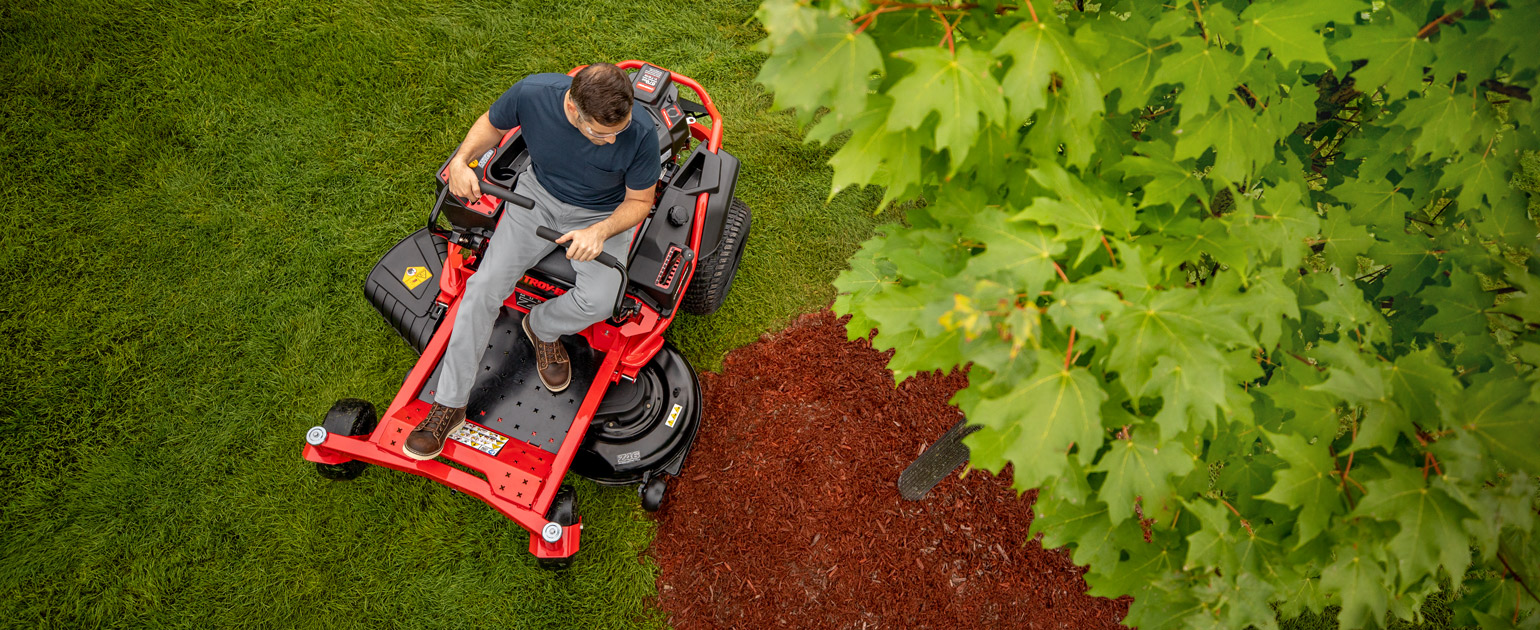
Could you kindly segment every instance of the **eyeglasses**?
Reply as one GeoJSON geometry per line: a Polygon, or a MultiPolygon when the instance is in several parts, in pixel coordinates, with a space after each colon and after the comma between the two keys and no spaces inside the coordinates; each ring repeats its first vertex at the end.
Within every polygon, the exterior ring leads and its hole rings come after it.
{"type": "Polygon", "coordinates": [[[595,132],[590,124],[591,120],[584,116],[584,128],[589,135],[597,139],[607,139],[616,137],[628,129],[631,123],[631,119],[627,120],[626,125],[619,130],[611,133],[603,133],[595,132]]]}

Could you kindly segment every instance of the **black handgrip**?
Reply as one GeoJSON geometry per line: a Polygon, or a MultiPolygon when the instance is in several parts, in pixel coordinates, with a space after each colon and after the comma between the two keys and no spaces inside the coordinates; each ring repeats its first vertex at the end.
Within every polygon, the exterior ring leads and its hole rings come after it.
{"type": "MultiPolygon", "coordinates": [[[[624,276],[625,272],[625,268],[612,256],[601,251],[594,260],[599,263],[612,268],[619,272],[624,276]]],[[[537,226],[536,231],[537,235],[542,238],[555,243],[563,234],[545,226],[537,226]]],[[[558,244],[565,249],[566,244],[558,244]]]]}
{"type": "Polygon", "coordinates": [[[535,201],[529,198],[488,182],[478,182],[480,190],[484,195],[488,195],[514,204],[527,209],[533,209],[535,201]]]}
{"type": "MultiPolygon", "coordinates": [[[[617,271],[621,277],[621,281],[612,312],[613,317],[620,317],[622,313],[628,277],[625,267],[612,256],[607,253],[601,252],[594,260],[617,271]]],[[[539,237],[555,243],[563,234],[545,226],[537,226],[536,233],[539,237]]],[[[566,244],[557,244],[565,249],[566,244]]]]}

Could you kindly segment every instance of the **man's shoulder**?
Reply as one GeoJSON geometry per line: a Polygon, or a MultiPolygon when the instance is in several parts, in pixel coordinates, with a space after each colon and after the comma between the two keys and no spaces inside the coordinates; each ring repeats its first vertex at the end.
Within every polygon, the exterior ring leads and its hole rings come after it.
{"type": "Polygon", "coordinates": [[[515,84],[523,88],[542,88],[564,90],[570,87],[572,81],[571,77],[560,73],[540,73],[526,76],[515,84]]]}

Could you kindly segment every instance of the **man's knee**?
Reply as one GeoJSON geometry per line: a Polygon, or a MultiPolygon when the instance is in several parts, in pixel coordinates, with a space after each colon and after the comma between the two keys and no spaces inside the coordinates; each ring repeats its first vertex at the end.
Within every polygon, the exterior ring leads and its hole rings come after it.
{"type": "Polygon", "coordinates": [[[618,275],[611,272],[610,277],[591,278],[586,282],[581,282],[573,289],[573,303],[584,316],[593,320],[598,321],[609,317],[613,309],[616,296],[620,286],[618,275]]]}

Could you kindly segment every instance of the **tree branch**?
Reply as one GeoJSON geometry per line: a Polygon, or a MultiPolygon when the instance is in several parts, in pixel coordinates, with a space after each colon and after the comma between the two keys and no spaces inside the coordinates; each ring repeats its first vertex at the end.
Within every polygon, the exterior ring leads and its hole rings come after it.
{"type": "Polygon", "coordinates": [[[1500,82],[1494,79],[1486,79],[1480,85],[1494,92],[1500,93],[1510,97],[1530,102],[1532,99],[1528,89],[1516,86],[1508,85],[1500,82]]]}
{"type": "Polygon", "coordinates": [[[1464,9],[1457,9],[1443,15],[1424,26],[1417,33],[1415,38],[1419,39],[1425,38],[1438,31],[1441,24],[1451,24],[1464,15],[1464,9]]]}
{"type": "Polygon", "coordinates": [[[1515,581],[1534,599],[1540,603],[1540,597],[1537,597],[1535,593],[1523,579],[1521,575],[1515,571],[1500,551],[1496,555],[1510,574],[1514,576],[1515,581]]]}

